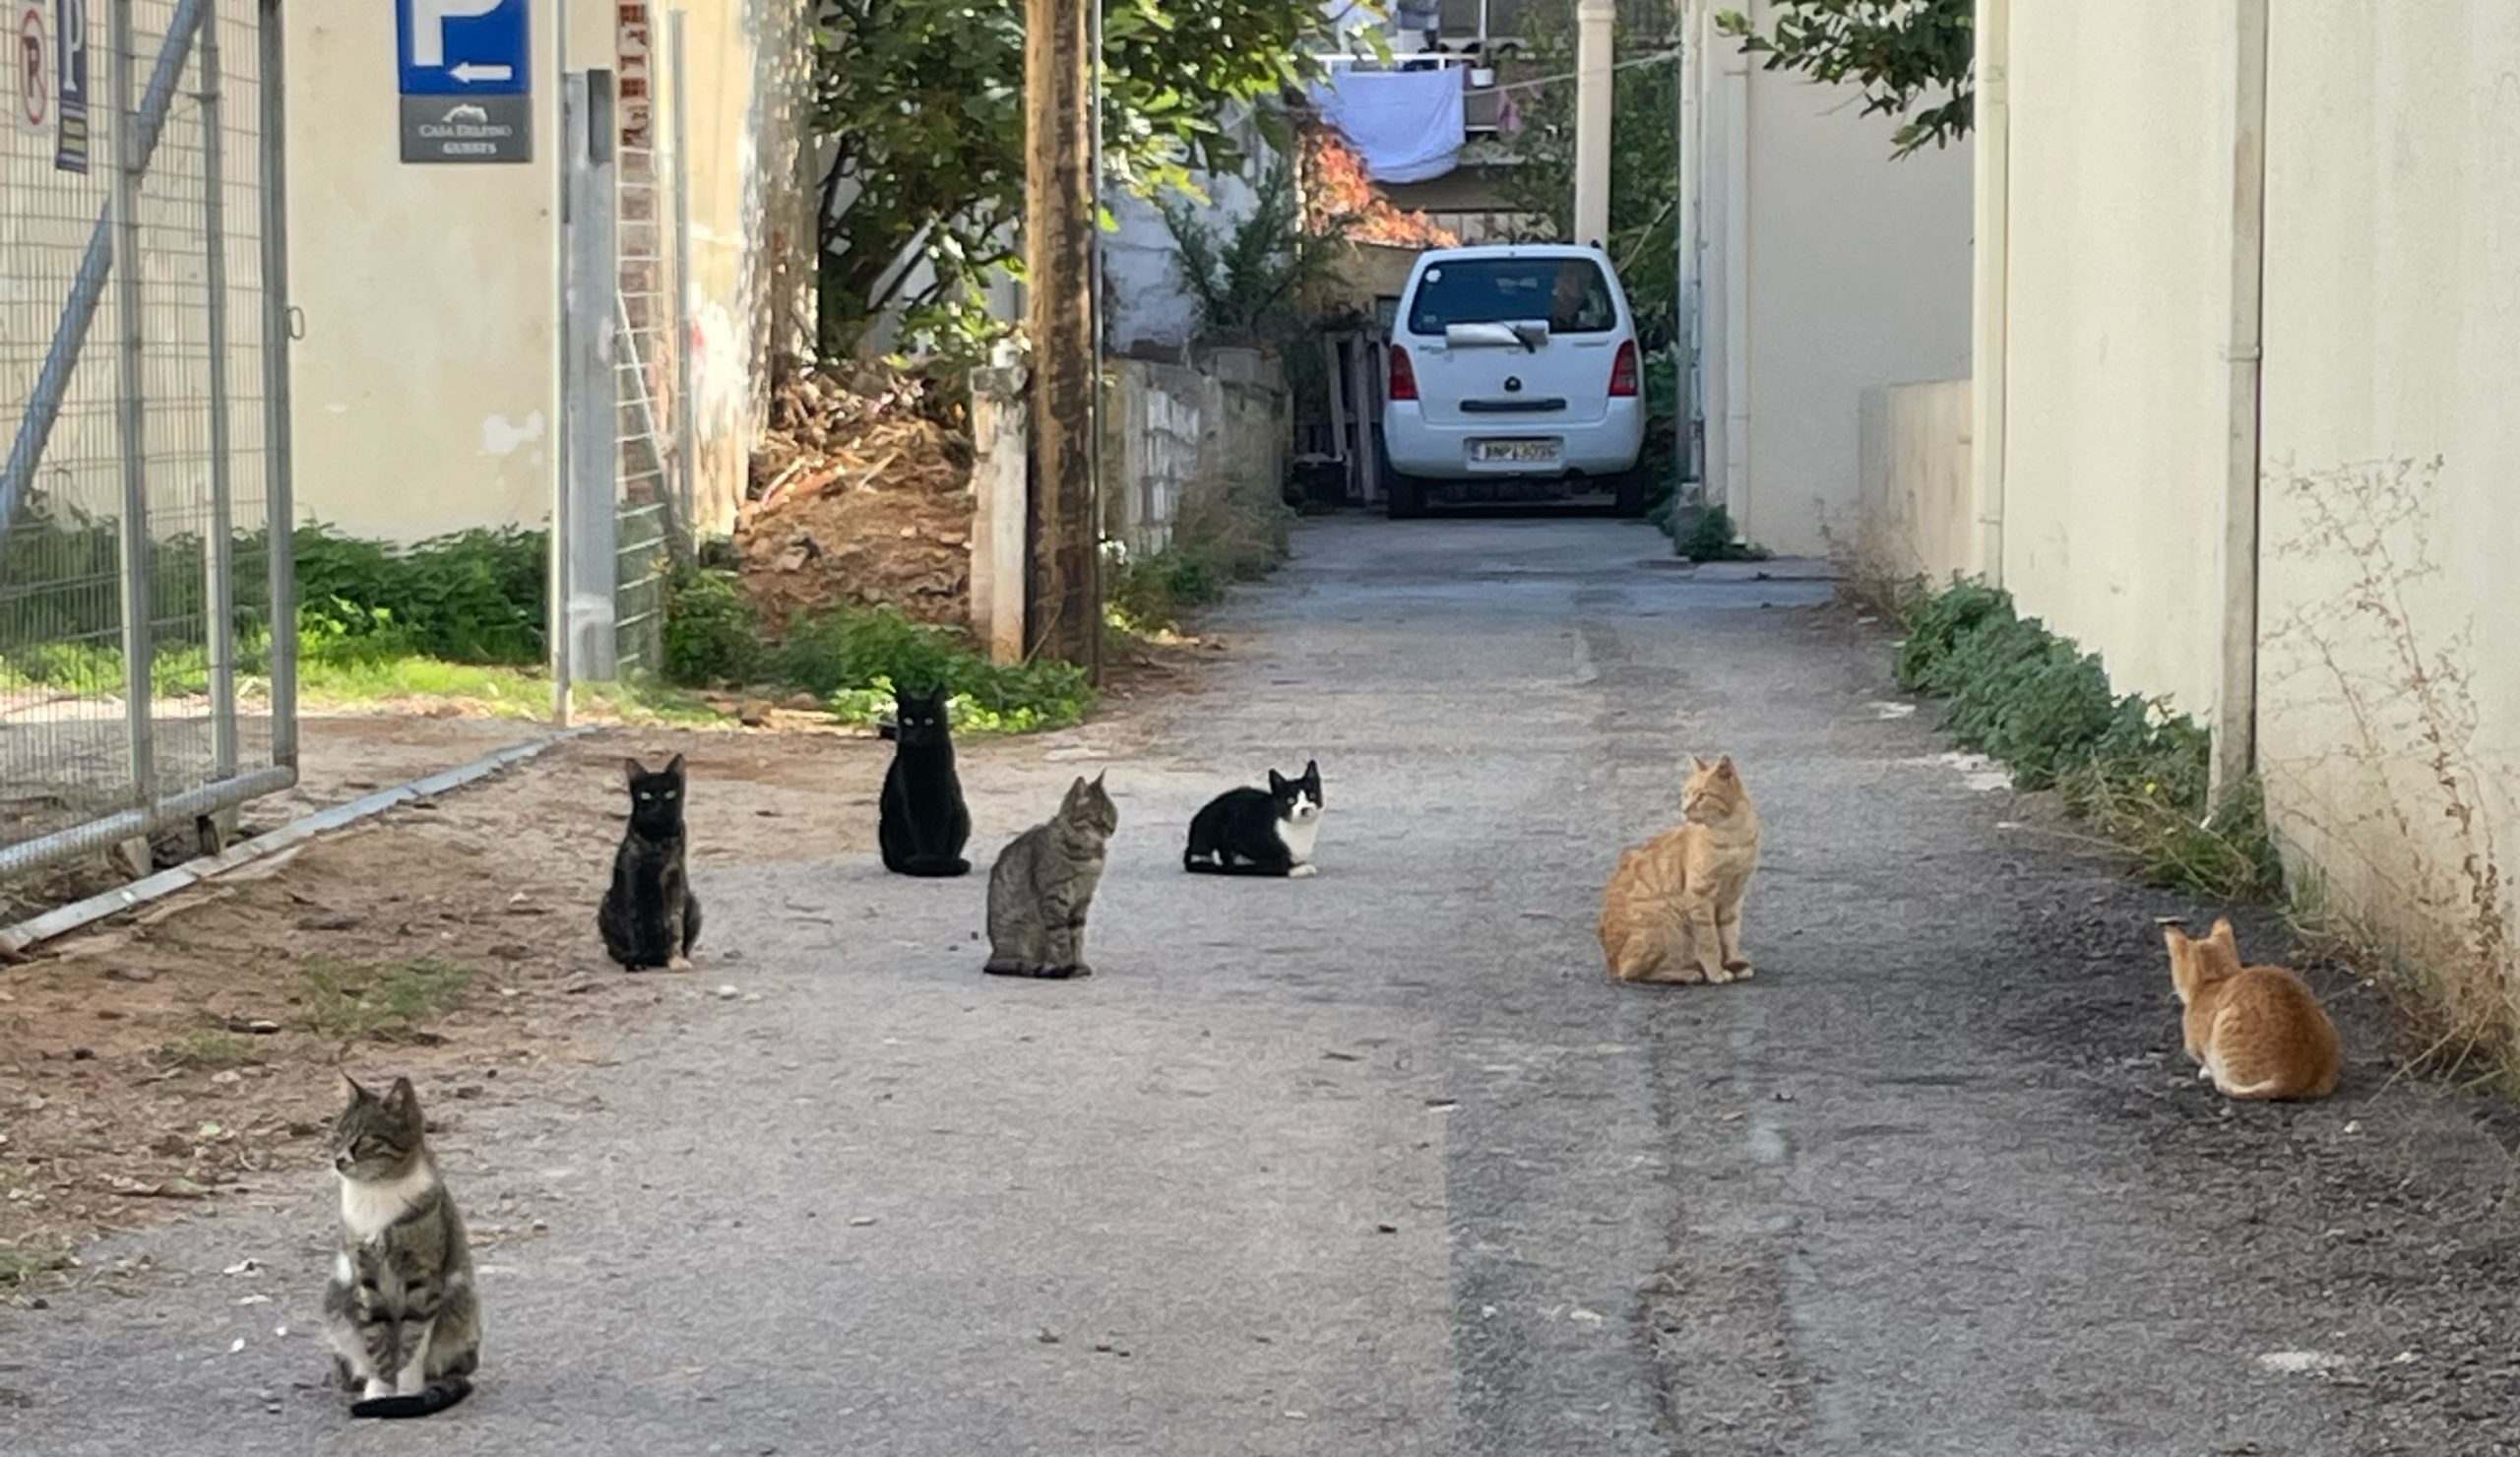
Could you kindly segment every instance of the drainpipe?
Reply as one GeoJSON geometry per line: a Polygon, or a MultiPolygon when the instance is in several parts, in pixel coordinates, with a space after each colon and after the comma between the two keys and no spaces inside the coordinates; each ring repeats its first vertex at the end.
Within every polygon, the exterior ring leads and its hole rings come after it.
{"type": "Polygon", "coordinates": [[[1726,505],[1738,533],[1750,534],[1750,505],[1748,488],[1750,401],[1748,380],[1749,163],[1749,59],[1737,42],[1730,44],[1723,71],[1725,125],[1724,184],[1726,234],[1724,247],[1726,406],[1725,458],[1726,505]]]}
{"type": "Polygon", "coordinates": [[[2216,804],[2245,781],[2255,768],[2255,735],[2262,348],[2262,275],[2265,233],[2268,0],[2234,0],[2230,198],[2232,216],[2227,345],[2227,450],[2223,530],[2218,552],[2223,593],[2219,689],[2213,732],[2212,792],[2216,804]]]}
{"type": "Polygon", "coordinates": [[[2007,425],[2008,315],[2009,125],[2008,76],[2010,0],[1977,0],[1975,20],[1975,153],[1971,459],[1972,496],[1978,538],[1976,555],[1977,575],[1989,586],[2002,586],[2007,425]]]}
{"type": "Polygon", "coordinates": [[[1615,12],[1614,0],[1579,0],[1578,21],[1575,193],[1573,205],[1574,243],[1606,247],[1608,242],[1611,108],[1614,80],[1612,54],[1615,12]]]}

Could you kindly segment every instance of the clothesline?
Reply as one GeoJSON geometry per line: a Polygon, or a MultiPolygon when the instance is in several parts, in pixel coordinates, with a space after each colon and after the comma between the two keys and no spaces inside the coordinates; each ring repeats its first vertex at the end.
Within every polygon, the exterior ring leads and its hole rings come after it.
{"type": "MultiPolygon", "coordinates": [[[[1482,90],[1506,92],[1531,90],[1580,79],[1581,72],[1566,73],[1503,83],[1482,90]]],[[[1682,47],[1673,46],[1615,62],[1609,69],[1616,71],[1669,61],[1682,55],[1682,47]]],[[[1445,54],[1442,58],[1447,67],[1491,64],[1478,58],[1445,54]]],[[[1326,63],[1369,59],[1344,55],[1314,56],[1314,60],[1326,63]]],[[[1394,59],[1401,61],[1429,58],[1427,52],[1394,59]]],[[[1383,64],[1377,60],[1373,62],[1379,71],[1383,64]]]]}

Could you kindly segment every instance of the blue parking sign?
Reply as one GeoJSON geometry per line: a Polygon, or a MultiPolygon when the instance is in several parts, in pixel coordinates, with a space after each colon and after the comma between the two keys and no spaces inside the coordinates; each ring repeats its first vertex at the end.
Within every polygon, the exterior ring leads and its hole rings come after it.
{"type": "Polygon", "coordinates": [[[520,95],[530,93],[529,0],[397,0],[399,92],[405,95],[520,95]]]}

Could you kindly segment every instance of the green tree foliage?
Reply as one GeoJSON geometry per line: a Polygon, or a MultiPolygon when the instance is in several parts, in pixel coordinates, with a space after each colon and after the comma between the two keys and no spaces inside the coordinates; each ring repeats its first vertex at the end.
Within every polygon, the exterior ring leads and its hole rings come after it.
{"type": "MultiPolygon", "coordinates": [[[[1018,266],[1024,194],[1023,0],[815,0],[814,124],[838,151],[825,184],[822,290],[825,344],[846,348],[885,307],[904,306],[913,332],[947,344],[976,341],[986,331],[976,304],[990,274],[1018,266]],[[933,280],[911,294],[893,274],[896,261],[912,248],[933,269],[933,280]]],[[[1193,169],[1222,172],[1239,161],[1230,121],[1300,79],[1320,9],[1308,0],[1103,0],[1103,165],[1113,184],[1149,196],[1191,191],[1193,169]]]]}
{"type": "Polygon", "coordinates": [[[1718,17],[1723,32],[1742,38],[1745,51],[1765,56],[1764,69],[1796,71],[1818,83],[1855,83],[1864,95],[1863,113],[1896,116],[1900,123],[1893,136],[1894,157],[1903,157],[1929,145],[1940,148],[1970,133],[1974,109],[1974,0],[1773,0],[1777,15],[1772,33],[1762,34],[1741,11],[1727,12],[1718,17]]]}
{"type": "MultiPolygon", "coordinates": [[[[1609,237],[1601,240],[1617,265],[1633,310],[1642,318],[1670,318],[1676,301],[1678,72],[1675,62],[1626,66],[1615,73],[1612,109],[1609,237]]],[[[1511,142],[1522,162],[1507,179],[1505,196],[1514,209],[1549,218],[1551,237],[1571,238],[1575,159],[1575,86],[1570,80],[1516,93],[1525,127],[1511,142]]],[[[1576,70],[1573,6],[1528,9],[1529,47],[1524,74],[1564,77],[1576,70]]],[[[1614,56],[1622,62],[1671,47],[1677,42],[1631,26],[1623,9],[1614,35],[1614,56]]]]}

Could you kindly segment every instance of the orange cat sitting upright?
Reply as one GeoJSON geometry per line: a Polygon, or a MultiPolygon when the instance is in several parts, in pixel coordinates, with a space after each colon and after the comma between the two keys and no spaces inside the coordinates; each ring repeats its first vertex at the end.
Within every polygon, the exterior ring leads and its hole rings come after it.
{"type": "Polygon", "coordinates": [[[2184,1050],[2201,1064],[2200,1074],[2229,1098],[2255,1100],[2320,1099],[2333,1091],[2341,1069],[2341,1044],[2337,1033],[2310,986],[2293,970],[2270,965],[2242,966],[2230,920],[2218,919],[2207,938],[2192,938],[2176,923],[2164,923],[2174,989],[2183,1005],[2184,1050]]]}
{"type": "Polygon", "coordinates": [[[1682,798],[1683,823],[1623,854],[1606,888],[1599,930],[1609,973],[1617,981],[1648,982],[1721,982],[1751,978],[1753,969],[1739,948],[1741,912],[1747,885],[1758,861],[1760,827],[1755,807],[1729,754],[1710,765],[1694,755],[1682,798]]]}

